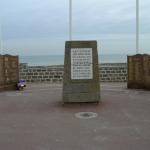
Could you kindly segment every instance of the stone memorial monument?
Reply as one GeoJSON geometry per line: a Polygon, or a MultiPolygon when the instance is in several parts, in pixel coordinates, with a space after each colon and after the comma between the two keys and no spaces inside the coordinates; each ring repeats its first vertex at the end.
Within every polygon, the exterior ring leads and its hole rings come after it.
{"type": "Polygon", "coordinates": [[[100,91],[99,72],[98,56],[97,47],[97,41],[67,41],[65,47],[65,57],[64,68],[63,87],[63,102],[65,103],[84,102],[99,102],[100,100],[100,91]]]}

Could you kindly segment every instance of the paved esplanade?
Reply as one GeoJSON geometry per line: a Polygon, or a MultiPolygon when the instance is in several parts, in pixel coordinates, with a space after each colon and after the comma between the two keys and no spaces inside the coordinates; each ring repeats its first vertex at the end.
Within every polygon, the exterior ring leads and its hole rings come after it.
{"type": "Polygon", "coordinates": [[[62,105],[62,85],[57,84],[35,84],[29,85],[25,91],[21,92],[0,92],[0,149],[3,150],[132,150],[148,150],[150,147],[150,92],[141,90],[130,90],[126,89],[126,84],[113,83],[111,84],[103,83],[101,87],[101,101],[99,105],[93,104],[72,104],[62,105]],[[98,114],[97,118],[87,119],[79,119],[74,115],[79,112],[93,112],[98,114]]]}

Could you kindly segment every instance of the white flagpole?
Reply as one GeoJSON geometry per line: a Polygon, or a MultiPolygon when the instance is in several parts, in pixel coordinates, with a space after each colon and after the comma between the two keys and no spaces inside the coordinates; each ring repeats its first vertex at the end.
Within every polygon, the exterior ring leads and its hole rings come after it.
{"type": "Polygon", "coordinates": [[[72,0],[69,0],[69,39],[71,42],[72,38],[72,0]]]}
{"type": "Polygon", "coordinates": [[[139,0],[136,0],[136,53],[139,53],[139,0]]]}
{"type": "Polygon", "coordinates": [[[2,41],[2,26],[0,21],[0,53],[3,54],[3,50],[2,41]]]}

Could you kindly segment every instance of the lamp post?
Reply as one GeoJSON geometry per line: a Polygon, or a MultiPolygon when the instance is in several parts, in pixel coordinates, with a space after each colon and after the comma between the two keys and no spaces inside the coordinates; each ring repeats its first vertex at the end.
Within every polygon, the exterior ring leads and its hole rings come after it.
{"type": "Polygon", "coordinates": [[[69,0],[69,39],[71,42],[72,38],[72,0],[69,0]]]}
{"type": "Polygon", "coordinates": [[[136,0],[136,53],[139,53],[139,0],[136,0]]]}

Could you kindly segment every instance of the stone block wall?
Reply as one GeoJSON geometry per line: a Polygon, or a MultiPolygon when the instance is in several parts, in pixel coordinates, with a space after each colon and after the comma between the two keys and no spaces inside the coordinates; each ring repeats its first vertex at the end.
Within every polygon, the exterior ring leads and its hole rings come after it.
{"type": "Polygon", "coordinates": [[[18,56],[6,55],[0,55],[0,91],[3,90],[5,90],[16,89],[16,85],[18,81],[19,77],[19,69],[18,56]]]}
{"type": "Polygon", "coordinates": [[[104,63],[106,64],[101,64],[99,68],[100,72],[100,78],[101,82],[127,82],[127,64],[125,63],[104,63]]]}
{"type": "MultiPolygon", "coordinates": [[[[29,66],[26,64],[20,64],[20,79],[25,79],[27,83],[28,81],[29,83],[36,82],[52,82],[50,83],[57,82],[62,82],[63,78],[63,73],[64,67],[62,66],[29,66]]],[[[99,69],[100,74],[100,78],[101,82],[126,82],[127,80],[127,64],[125,63],[108,63],[104,64],[100,64],[99,69]]]]}

